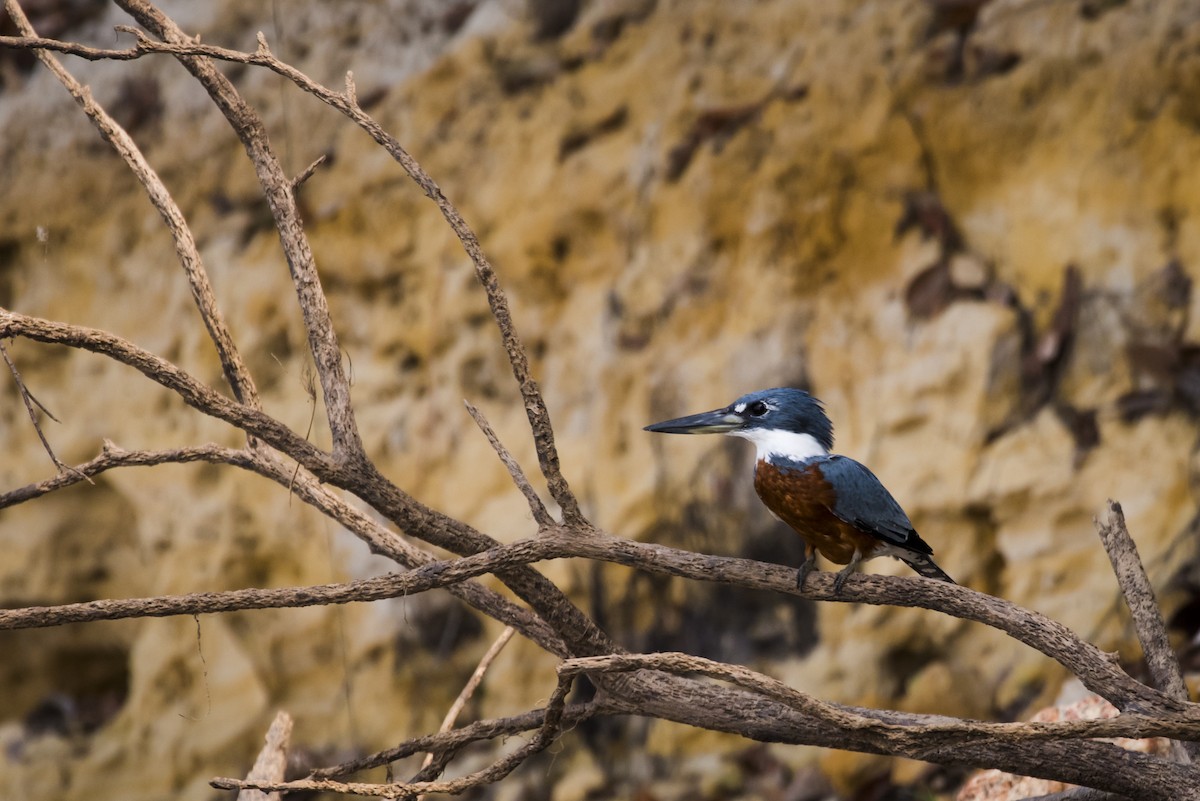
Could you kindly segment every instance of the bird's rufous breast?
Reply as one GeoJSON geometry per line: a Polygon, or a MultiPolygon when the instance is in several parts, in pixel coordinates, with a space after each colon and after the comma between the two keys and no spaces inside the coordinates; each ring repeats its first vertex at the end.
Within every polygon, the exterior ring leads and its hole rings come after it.
{"type": "Polygon", "coordinates": [[[792,528],[824,557],[837,564],[848,564],[857,548],[867,558],[880,544],[878,538],[835,516],[832,510],[836,506],[837,496],[834,488],[824,477],[817,462],[797,468],[779,467],[764,460],[757,462],[755,473],[755,488],[762,501],[775,515],[792,528]]]}

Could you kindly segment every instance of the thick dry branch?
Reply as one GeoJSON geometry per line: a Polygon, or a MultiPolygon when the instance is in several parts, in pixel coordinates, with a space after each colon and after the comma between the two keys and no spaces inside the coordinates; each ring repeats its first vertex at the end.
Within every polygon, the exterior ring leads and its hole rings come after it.
{"type": "MultiPolygon", "coordinates": [[[[1138,638],[1142,645],[1147,665],[1156,687],[1174,699],[1186,702],[1190,700],[1177,657],[1171,647],[1165,623],[1153,590],[1134,542],[1128,531],[1121,505],[1110,500],[1108,519],[1102,523],[1096,519],[1097,529],[1132,617],[1138,638]]],[[[1190,761],[1200,753],[1200,743],[1184,743],[1176,742],[1171,745],[1174,755],[1179,761],[1190,761]]]]}
{"type": "Polygon", "coordinates": [[[699,554],[650,543],[642,543],[599,535],[578,540],[573,551],[578,556],[618,563],[648,571],[694,579],[788,593],[816,600],[925,608],[993,627],[1055,659],[1079,678],[1089,690],[1101,695],[1123,711],[1182,710],[1185,705],[1141,684],[1120,669],[1115,658],[1082,640],[1060,623],[1001,599],[958,585],[930,580],[857,574],[850,576],[840,593],[834,591],[832,573],[814,572],[801,591],[794,588],[795,569],[740,559],[699,554]]]}
{"type": "MultiPolygon", "coordinates": [[[[158,211],[174,239],[176,252],[187,278],[196,305],[220,359],[225,376],[236,398],[241,402],[254,408],[260,408],[260,403],[254,383],[234,341],[218,305],[195,241],[185,218],[163,183],[127,132],[93,99],[89,88],[79,83],[47,49],[37,48],[37,56],[73,97],[104,138],[122,158],[146,191],[151,202],[158,211]]],[[[5,0],[5,8],[13,22],[26,38],[37,38],[35,32],[16,0],[5,0]]]]}
{"type": "Polygon", "coordinates": [[[612,562],[656,573],[798,595],[816,600],[925,608],[991,626],[1053,658],[1081,679],[1086,686],[1124,711],[1148,714],[1183,713],[1200,716],[1200,708],[1171,698],[1132,679],[1108,655],[1078,637],[1066,627],[1039,614],[966,587],[916,578],[853,574],[839,592],[830,573],[814,572],[802,591],[794,587],[794,569],[751,560],[700,554],[653,544],[628,541],[597,532],[582,534],[573,530],[556,529],[536,539],[499,546],[473,556],[428,564],[412,571],[355,582],[285,590],[246,590],[134,601],[101,601],[47,608],[34,613],[27,610],[0,610],[0,628],[25,628],[94,619],[200,613],[243,609],[374,600],[446,586],[475,576],[548,559],[580,557],[612,562]]]}
{"type": "Polygon", "coordinates": [[[1130,714],[1096,720],[1000,723],[957,719],[939,715],[884,711],[827,702],[796,690],[773,678],[746,668],[682,653],[663,652],[650,654],[626,654],[568,659],[559,665],[559,674],[568,677],[589,674],[658,670],[680,675],[695,674],[729,682],[744,689],[763,694],[807,716],[856,733],[878,735],[881,739],[908,739],[912,748],[963,742],[980,737],[998,737],[1007,741],[1162,736],[1170,736],[1167,732],[1181,733],[1193,739],[1200,739],[1200,710],[1193,716],[1149,716],[1130,714]]]}
{"type": "Polygon", "coordinates": [[[606,691],[613,713],[660,718],[687,725],[737,734],[758,741],[809,745],[910,758],[950,766],[983,767],[1124,793],[1143,801],[1179,801],[1200,799],[1200,772],[1192,766],[1122,749],[1109,743],[1090,740],[1013,741],[984,738],[952,738],[952,743],[916,741],[881,742],[873,735],[867,736],[816,720],[760,694],[709,685],[671,675],[634,673],[624,682],[612,681],[621,677],[611,675],[606,691]]]}
{"type": "MultiPolygon", "coordinates": [[[[278,782],[284,780],[287,763],[287,751],[293,726],[292,718],[285,711],[279,711],[267,732],[266,741],[247,777],[248,781],[269,781],[278,782]]],[[[238,801],[281,801],[281,797],[278,793],[267,794],[257,790],[246,790],[238,794],[238,801]]]]}

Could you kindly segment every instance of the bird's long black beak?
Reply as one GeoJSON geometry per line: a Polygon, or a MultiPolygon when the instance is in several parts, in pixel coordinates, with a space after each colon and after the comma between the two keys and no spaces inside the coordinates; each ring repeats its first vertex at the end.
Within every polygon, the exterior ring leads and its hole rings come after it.
{"type": "Polygon", "coordinates": [[[694,434],[725,433],[740,427],[745,422],[743,417],[735,413],[729,408],[724,408],[665,421],[646,426],[644,430],[657,433],[694,434]]]}

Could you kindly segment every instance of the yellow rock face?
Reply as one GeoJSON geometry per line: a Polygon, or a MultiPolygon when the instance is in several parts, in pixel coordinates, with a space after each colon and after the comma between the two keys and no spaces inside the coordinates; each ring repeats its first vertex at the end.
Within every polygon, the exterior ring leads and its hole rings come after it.
{"type": "MultiPolygon", "coordinates": [[[[450,13],[433,1],[418,8],[291,6],[280,28],[254,3],[180,11],[205,41],[249,49],[261,28],[278,54],[333,87],[352,68],[360,97],[439,182],[479,234],[508,294],[554,420],[564,467],[589,516],[616,535],[783,562],[799,560],[797,538],[771,520],[752,494],[749,449],[725,439],[653,437],[643,424],[720,405],[751,389],[801,383],[825,401],[843,452],[871,465],[957,580],[1054,616],[1105,648],[1129,650],[1110,571],[1091,522],[1109,497],[1121,500],[1154,584],[1162,589],[1190,554],[1172,546],[1195,513],[1192,458],[1200,393],[1189,349],[1200,341],[1200,298],[1187,281],[1200,263],[1197,21],[1191,3],[1122,4],[1085,16],[1074,3],[988,2],[966,28],[940,22],[927,2],[591,2],[564,31],[539,36],[536,15],[496,1],[450,13]]],[[[92,798],[101,779],[122,799],[211,798],[207,776],[244,774],[277,707],[296,717],[293,743],[322,762],[435,729],[497,629],[442,595],[374,605],[144,622],[1,635],[0,798],[92,798]],[[30,733],[30,712],[58,695],[95,708],[99,726],[30,733]]],[[[305,222],[353,376],[355,409],[371,455],[391,478],[422,501],[508,542],[535,531],[525,505],[460,404],[477,403],[527,470],[537,466],[519,397],[469,261],[434,207],[370,139],[267,72],[231,70],[248,99],[262,108],[276,150],[296,174],[323,152],[334,156],[301,190],[305,222]]],[[[9,606],[342,580],[391,569],[348,535],[259,478],[208,466],[120,471],[0,516],[0,603],[9,606]]],[[[993,632],[920,610],[809,604],[638,576],[623,568],[559,562],[544,569],[630,649],[682,649],[752,665],[829,700],[982,717],[1052,694],[1064,677],[1056,665],[993,632]]],[[[218,387],[222,376],[158,216],[51,76],[2,62],[0,97],[0,306],[120,333],[218,387]]],[[[325,446],[322,408],[306,394],[307,347],[275,232],[240,147],[186,73],[164,59],[125,64],[68,63],[129,126],[191,220],[220,301],[273,415],[325,446]]],[[[93,457],[105,438],[132,449],[240,440],[132,372],[93,356],[17,341],[9,347],[32,391],[64,422],[45,430],[68,464],[93,457]]],[[[521,712],[550,695],[554,659],[514,641],[465,713],[472,718],[521,712]]],[[[615,774],[627,783],[652,782],[654,758],[690,764],[746,746],[737,739],[658,725],[625,735],[615,774]]],[[[53,474],[11,383],[0,406],[0,483],[6,490],[53,474]]],[[[844,789],[890,770],[884,760],[840,754],[822,763],[844,789]]],[[[111,46],[115,10],[60,35],[111,46]]],[[[587,776],[561,791],[565,799],[602,785],[589,756],[587,776]]],[[[786,763],[812,762],[811,749],[777,749],[786,763]]],[[[908,572],[880,559],[869,570],[908,572]]]]}

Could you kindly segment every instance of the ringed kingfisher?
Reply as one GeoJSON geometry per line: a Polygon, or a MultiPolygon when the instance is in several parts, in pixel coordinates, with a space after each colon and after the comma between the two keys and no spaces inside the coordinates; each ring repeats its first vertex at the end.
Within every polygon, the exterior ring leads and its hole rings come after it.
{"type": "Polygon", "coordinates": [[[845,456],[831,454],[834,430],[819,401],[805,391],[792,388],[775,388],[743,395],[727,407],[649,425],[646,431],[679,434],[721,433],[750,440],[758,448],[754,482],[757,494],[773,515],[793,528],[805,541],[805,559],[798,572],[796,585],[800,589],[815,566],[817,552],[832,562],[846,566],[835,577],[835,591],[840,592],[846,579],[861,561],[883,555],[901,559],[922,576],[955,583],[932,559],[932,548],[919,537],[905,512],[876,476],[865,465],[845,456]]]}

